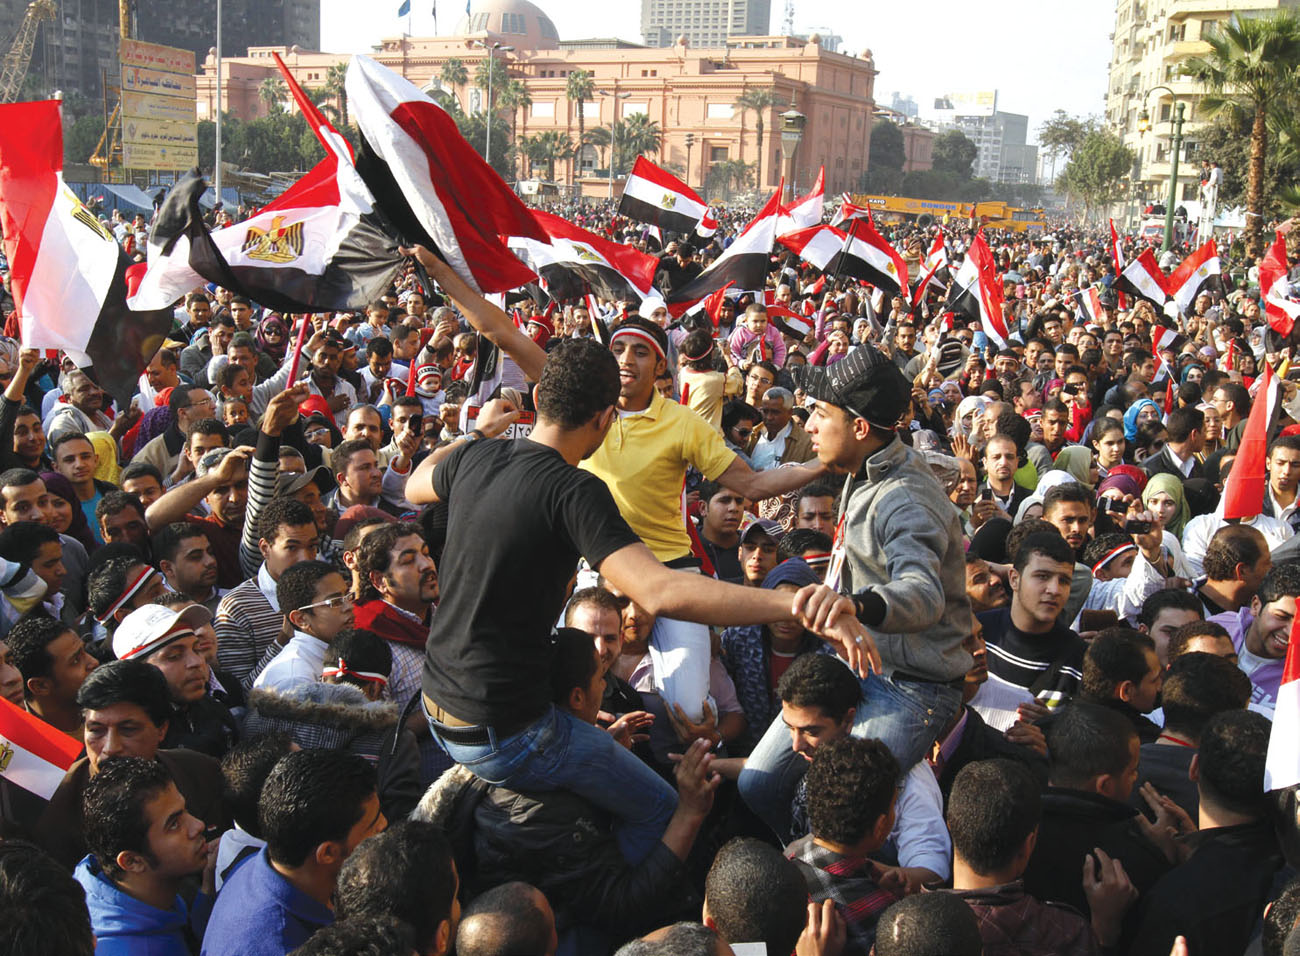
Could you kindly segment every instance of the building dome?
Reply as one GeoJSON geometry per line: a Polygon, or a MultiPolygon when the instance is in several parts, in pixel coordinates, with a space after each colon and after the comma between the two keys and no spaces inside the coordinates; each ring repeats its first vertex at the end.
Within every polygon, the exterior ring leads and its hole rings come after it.
{"type": "Polygon", "coordinates": [[[528,0],[477,0],[471,5],[469,15],[461,20],[455,33],[462,36],[487,33],[494,40],[521,50],[551,50],[559,48],[559,35],[551,19],[536,5],[528,0]]]}

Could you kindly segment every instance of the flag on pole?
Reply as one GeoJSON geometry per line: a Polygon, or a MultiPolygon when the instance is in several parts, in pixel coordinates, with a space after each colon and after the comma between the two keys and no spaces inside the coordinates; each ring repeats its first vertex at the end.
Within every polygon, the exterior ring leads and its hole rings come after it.
{"type": "Polygon", "coordinates": [[[131,264],[112,234],[64,183],[62,121],[57,100],[0,105],[0,219],[23,346],[40,349],[63,349],[124,407],[135,391],[139,375],[158,350],[172,321],[171,302],[163,309],[134,312],[126,305],[129,288],[145,270],[142,264],[131,264]]]}
{"type": "Polygon", "coordinates": [[[1259,267],[1259,286],[1265,300],[1266,314],[1270,327],[1281,336],[1289,336],[1300,313],[1300,303],[1292,298],[1292,289],[1288,278],[1289,266],[1284,237],[1279,232],[1259,267]]]}
{"type": "Polygon", "coordinates": [[[680,315],[691,305],[730,282],[743,291],[756,291],[764,288],[775,241],[776,225],[780,210],[781,187],[778,189],[736,240],[707,268],[692,280],[670,294],[666,299],[671,315],[680,315]]]}
{"type": "Polygon", "coordinates": [[[411,0],[402,0],[397,12],[398,17],[404,17],[409,15],[411,11],[411,0]]]}
{"type": "Polygon", "coordinates": [[[1300,782],[1300,613],[1293,618],[1289,634],[1289,641],[1276,697],[1265,767],[1264,790],[1268,792],[1290,788],[1300,782]]]}
{"type": "Polygon", "coordinates": [[[1189,314],[1199,294],[1209,288],[1221,286],[1220,271],[1220,262],[1215,241],[1211,239],[1186,258],[1167,279],[1167,287],[1181,314],[1189,314]]]}
{"type": "MultiPolygon", "coordinates": [[[[1111,238],[1111,245],[1112,257],[1117,281],[1124,271],[1125,263],[1119,238],[1112,218],[1109,223],[1111,238]]],[[[1120,310],[1127,310],[1126,297],[1124,291],[1118,291],[1118,306],[1120,310]]]]}
{"type": "Polygon", "coordinates": [[[627,299],[639,301],[651,293],[658,260],[627,245],[612,242],[576,226],[559,216],[538,210],[533,215],[550,241],[540,241],[527,237],[507,237],[509,248],[548,283],[552,297],[563,299],[577,299],[588,289],[594,289],[610,300],[627,299]]]}
{"type": "Polygon", "coordinates": [[[1158,311],[1162,310],[1170,295],[1169,290],[1168,279],[1160,268],[1150,248],[1143,250],[1135,259],[1128,263],[1118,277],[1116,285],[1117,291],[1151,302],[1158,311]]]}
{"type": "Polygon", "coordinates": [[[841,203],[831,221],[831,226],[837,226],[854,219],[871,219],[870,207],[856,206],[848,193],[843,193],[841,197],[841,203]]]}
{"type": "Polygon", "coordinates": [[[1266,471],[1267,440],[1270,426],[1278,404],[1278,386],[1271,366],[1265,361],[1260,389],[1253,401],[1236,457],[1224,485],[1222,501],[1222,516],[1226,519],[1251,518],[1262,513],[1267,476],[1266,471]]]}
{"type": "Polygon", "coordinates": [[[955,276],[946,309],[978,319],[989,340],[1004,349],[1009,339],[1002,313],[1004,300],[1001,280],[996,271],[995,259],[980,230],[967,252],[966,258],[955,276]]]}
{"type": "Polygon", "coordinates": [[[932,288],[937,292],[942,292],[950,277],[949,272],[950,266],[947,254],[944,235],[941,231],[936,237],[931,249],[921,267],[920,273],[923,277],[914,289],[912,304],[913,308],[919,305],[926,291],[932,288]]]}
{"type": "Polygon", "coordinates": [[[901,255],[879,234],[870,221],[864,219],[851,222],[849,233],[828,225],[819,225],[780,237],[778,241],[825,274],[850,276],[870,283],[887,294],[908,297],[908,268],[901,255]]]}
{"type": "Polygon", "coordinates": [[[715,329],[719,327],[719,312],[727,291],[734,285],[734,280],[728,282],[723,286],[703,299],[703,307],[705,312],[711,320],[715,329]]]}
{"type": "Polygon", "coordinates": [[[5,699],[0,698],[0,775],[10,782],[46,800],[51,798],[68,770],[77,761],[82,749],[82,744],[5,699]]]}
{"type": "Polygon", "coordinates": [[[783,206],[777,226],[778,237],[794,231],[821,224],[824,204],[824,165],[819,170],[813,189],[806,195],[796,200],[789,206],[783,206]]]}
{"type": "Polygon", "coordinates": [[[1086,288],[1072,293],[1071,298],[1075,308],[1076,320],[1085,324],[1091,323],[1100,324],[1104,311],[1097,288],[1091,285],[1086,288]]]}
{"type": "Polygon", "coordinates": [[[347,70],[346,89],[349,105],[363,138],[357,169],[384,215],[406,242],[424,244],[442,258],[477,292],[505,292],[535,280],[535,274],[512,254],[500,236],[524,236],[545,241],[546,235],[528,209],[460,133],[452,117],[414,85],[366,56],[354,55],[347,70]]]}
{"type": "Polygon", "coordinates": [[[1152,331],[1152,351],[1156,366],[1156,371],[1153,382],[1157,382],[1162,378],[1168,375],[1172,382],[1173,375],[1171,369],[1162,356],[1162,351],[1172,351],[1176,355],[1186,342],[1186,337],[1167,327],[1159,325],[1154,325],[1152,331]]]}
{"type": "Polygon", "coordinates": [[[638,156],[631,172],[627,177],[617,213],[638,221],[655,225],[666,231],[688,234],[695,230],[708,211],[708,206],[690,187],[670,173],[652,163],[643,156],[638,156]]]}

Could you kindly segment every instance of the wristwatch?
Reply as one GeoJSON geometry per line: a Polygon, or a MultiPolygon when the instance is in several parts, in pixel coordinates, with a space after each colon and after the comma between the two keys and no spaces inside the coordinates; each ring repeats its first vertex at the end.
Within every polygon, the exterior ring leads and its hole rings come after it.
{"type": "Polygon", "coordinates": [[[462,440],[467,443],[472,443],[486,438],[487,436],[479,429],[476,428],[471,430],[462,436],[462,440]]]}

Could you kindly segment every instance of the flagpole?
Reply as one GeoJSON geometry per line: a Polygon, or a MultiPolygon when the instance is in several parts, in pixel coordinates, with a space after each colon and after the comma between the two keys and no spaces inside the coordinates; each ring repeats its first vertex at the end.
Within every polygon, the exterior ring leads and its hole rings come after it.
{"type": "Polygon", "coordinates": [[[291,360],[290,369],[286,387],[292,387],[296,384],[300,361],[307,335],[307,330],[311,325],[311,313],[305,315],[295,343],[294,350],[291,360]]]}
{"type": "Polygon", "coordinates": [[[221,198],[222,170],[222,86],[223,82],[222,71],[222,0],[216,0],[216,54],[215,58],[217,91],[215,125],[214,178],[216,205],[220,204],[221,198]]]}
{"type": "Polygon", "coordinates": [[[836,287],[841,274],[844,261],[854,239],[856,234],[856,227],[858,219],[854,218],[850,222],[842,248],[836,264],[836,268],[831,279],[831,292],[836,291],[836,287]]]}

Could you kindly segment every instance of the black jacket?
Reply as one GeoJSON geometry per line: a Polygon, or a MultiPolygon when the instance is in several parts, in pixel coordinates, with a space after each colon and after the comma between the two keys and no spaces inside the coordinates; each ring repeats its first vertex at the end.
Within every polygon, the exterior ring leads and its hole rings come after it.
{"type": "Polygon", "coordinates": [[[1163,447],[1161,451],[1143,460],[1139,466],[1150,478],[1158,474],[1169,474],[1175,476],[1181,481],[1204,477],[1204,466],[1193,457],[1190,473],[1185,475],[1174,461],[1168,449],[1163,447]]]}
{"type": "Polygon", "coordinates": [[[1095,793],[1048,786],[1042,798],[1042,814],[1037,842],[1024,876],[1025,889],[1040,901],[1067,903],[1087,915],[1090,911],[1082,886],[1083,858],[1099,847],[1112,857],[1120,860],[1133,885],[1142,893],[1151,887],[1170,867],[1164,855],[1141,834],[1136,821],[1137,811],[1131,807],[1095,793]]]}
{"type": "Polygon", "coordinates": [[[988,726],[978,712],[967,706],[966,711],[967,716],[961,740],[939,773],[938,782],[946,805],[957,773],[968,764],[989,759],[1011,759],[1023,764],[1032,772],[1041,786],[1046,786],[1048,775],[1047,760],[1028,747],[1009,741],[1004,734],[988,726]]]}

